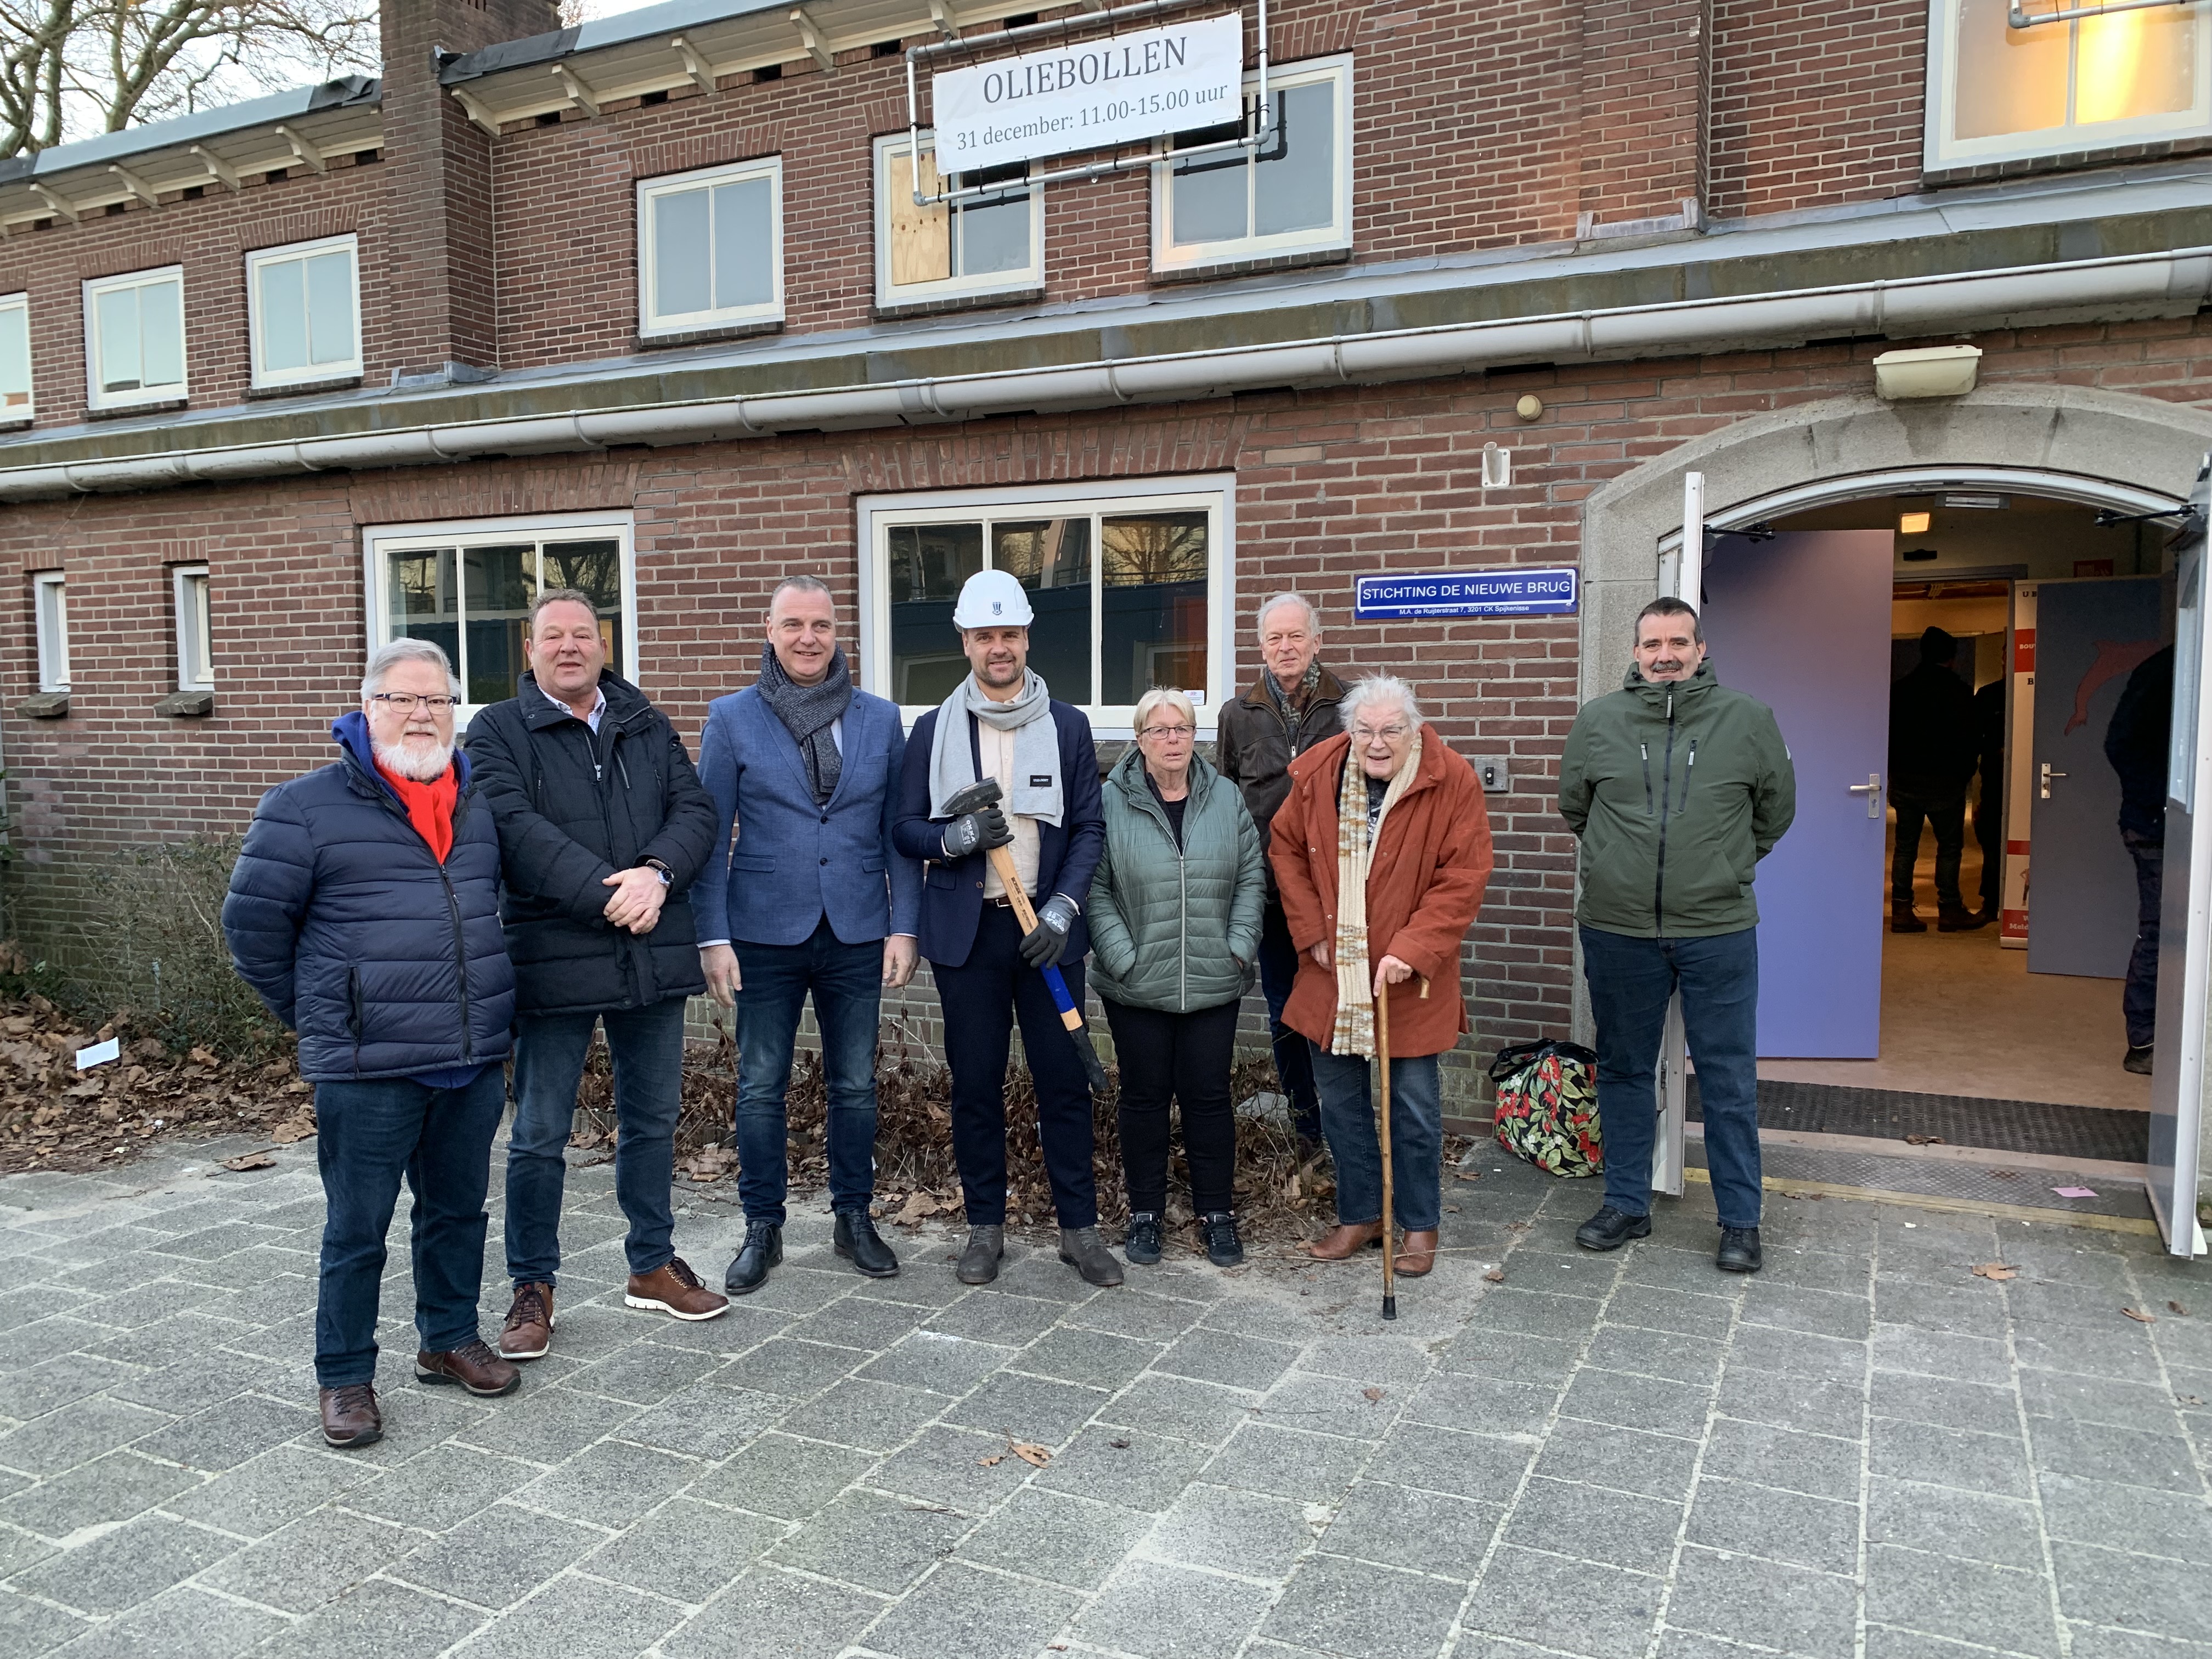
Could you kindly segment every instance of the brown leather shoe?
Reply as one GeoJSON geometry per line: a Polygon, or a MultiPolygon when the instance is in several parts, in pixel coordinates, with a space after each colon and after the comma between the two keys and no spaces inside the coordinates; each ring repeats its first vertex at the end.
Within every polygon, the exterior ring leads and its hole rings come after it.
{"type": "Polygon", "coordinates": [[[521,1381],[520,1370],[477,1339],[456,1349],[441,1352],[417,1352],[415,1371],[419,1382],[437,1385],[457,1382],[472,1395],[495,1398],[514,1391],[521,1381]]]}
{"type": "Polygon", "coordinates": [[[555,1322],[553,1309],[554,1286],[540,1282],[518,1285],[499,1340],[499,1352],[508,1361],[526,1361],[544,1356],[548,1351],[555,1322]]]}
{"type": "Polygon", "coordinates": [[[319,1401],[322,1430],[327,1444],[338,1449],[355,1449],[375,1443],[382,1438],[383,1425],[374,1386],[364,1383],[319,1389],[319,1401]]]}
{"type": "Polygon", "coordinates": [[[1401,1252],[1395,1258],[1395,1269],[1398,1276],[1422,1277],[1433,1270],[1438,1243],[1438,1232],[1432,1230],[1410,1230],[1403,1234],[1401,1252]]]}
{"type": "Polygon", "coordinates": [[[1377,1221],[1365,1224],[1339,1224],[1322,1240],[1307,1244],[1304,1248],[1307,1254],[1314,1259],[1328,1261],[1346,1260],[1368,1245],[1380,1242],[1383,1230],[1382,1222],[1377,1221]]]}
{"type": "Polygon", "coordinates": [[[665,1312],[682,1321],[703,1321],[715,1317],[728,1310],[728,1297],[708,1290],[680,1257],[675,1257],[649,1274],[629,1276],[624,1301],[629,1308],[665,1312]]]}

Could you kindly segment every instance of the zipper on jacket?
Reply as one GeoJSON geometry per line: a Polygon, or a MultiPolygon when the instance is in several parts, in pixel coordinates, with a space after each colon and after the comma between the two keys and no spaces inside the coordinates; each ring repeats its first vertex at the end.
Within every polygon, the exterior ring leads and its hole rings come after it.
{"type": "Polygon", "coordinates": [[[1655,875],[1655,930],[1663,936],[1663,885],[1666,850],[1667,803],[1671,796],[1671,758],[1675,730],[1674,696],[1670,688],[1666,702],[1667,740],[1662,759],[1661,809],[1655,875]]]}
{"type": "MultiPolygon", "coordinates": [[[[444,890],[455,942],[455,955],[462,1027],[462,1064],[470,1063],[473,1050],[470,995],[467,975],[465,935],[456,894],[446,867],[425,842],[444,890]]],[[[460,845],[460,829],[471,809],[468,792],[458,792],[452,818],[455,848],[460,845]]],[[[403,807],[380,787],[376,793],[386,810],[413,827],[403,807]]],[[[357,1031],[356,1042],[358,1051],[360,1039],[357,1031]]]]}
{"type": "Polygon", "coordinates": [[[365,1026],[365,1016],[358,965],[351,965],[349,969],[349,1026],[356,1054],[356,1063],[365,1026]]]}
{"type": "Polygon", "coordinates": [[[1639,744],[1647,806],[1647,817],[1654,816],[1654,799],[1649,764],[1648,744],[1639,744]]]}
{"type": "Polygon", "coordinates": [[[1686,813],[1698,741],[1693,738],[1690,743],[1686,763],[1685,785],[1677,815],[1686,813]]]}

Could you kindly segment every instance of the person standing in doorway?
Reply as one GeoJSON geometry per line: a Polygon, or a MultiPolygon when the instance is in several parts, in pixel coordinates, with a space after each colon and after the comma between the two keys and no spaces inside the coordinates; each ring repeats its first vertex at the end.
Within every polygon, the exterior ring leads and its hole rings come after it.
{"type": "Polygon", "coordinates": [[[2154,1069],[2163,862],[2175,651],[2169,644],[2139,665],[2130,676],[2107,732],[2104,749],[2121,782],[2120,834],[2135,866],[2138,889],[2138,931],[2127,968],[2123,999],[2127,1047],[2122,1064],[2128,1072],[2148,1075],[2154,1069]]]}
{"type": "Polygon", "coordinates": [[[1082,960],[1089,944],[1083,908],[1105,839],[1094,739],[1082,712],[1051,697],[1046,682],[1027,666],[1031,607],[1019,580],[1006,570],[985,569],[965,581],[952,617],[971,670],[941,706],[917,720],[906,749],[894,843],[903,855],[926,862],[919,940],[939,992],[952,1085],[951,1131],[970,1234],[956,1267],[961,1282],[978,1285],[995,1279],[1003,1254],[1007,1186],[1004,1091],[1012,1025],[1018,1018],[1036,1094],[1040,1140],[1060,1226],[1060,1255],[1093,1285],[1121,1285],[1122,1266],[1098,1235],[1090,1086],[1040,970],[1057,964],[1079,1008],[1084,997],[1082,960]],[[1024,934],[988,851],[1006,846],[1036,909],[1036,927],[1024,934]],[[986,778],[999,782],[1002,805],[955,816],[946,809],[954,794],[986,778]]]}
{"type": "Polygon", "coordinates": [[[1290,763],[1310,748],[1339,734],[1343,683],[1319,660],[1322,635],[1318,611],[1304,596],[1286,591],[1263,601],[1255,617],[1262,671],[1245,693],[1220,711],[1216,752],[1220,773],[1240,789],[1259,835],[1266,890],[1258,968],[1268,1012],[1274,1060],[1294,1130],[1303,1144],[1317,1145],[1322,1138],[1320,1109],[1307,1041],[1284,1022],[1284,1009],[1296,981],[1300,954],[1292,945],[1273,869],[1267,856],[1273,817],[1290,792],[1290,763]]]}
{"type": "Polygon", "coordinates": [[[1680,991],[1690,1052],[1695,1056],[1710,1171],[1721,1231],[1716,1265],[1723,1271],[1753,1273],[1760,1267],[1761,1176],[1756,1101],[1756,1020],[1759,986],[1753,872],[1794,819],[1794,768],[1771,709],[1753,697],[1723,688],[1715,678],[1696,611],[1671,596],[1649,604],[1637,617],[1633,661],[1620,690],[1587,703],[1571,728],[1561,764],[1559,811],[1581,842],[1577,925],[1596,1030],[1606,1191],[1601,1206],[1575,1234],[1581,1247],[1605,1252],[1650,1234],[1650,1170],[1656,1123],[1655,1075],[1669,1000],[1680,991]]]}
{"type": "Polygon", "coordinates": [[[921,870],[890,845],[905,740],[896,706],[855,689],[837,635],[834,596],[817,577],[787,576],[771,592],[759,676],[755,686],[712,702],[702,740],[701,775],[718,813],[712,857],[697,890],[702,975],[715,1001],[736,1008],[739,1072],[736,1121],[746,1239],[726,1273],[725,1288],[736,1295],[756,1291],[782,1258],[787,1176],[786,1100],[800,1016],[812,994],[828,1094],[826,1135],[835,1252],[872,1279],[896,1275],[900,1264],[871,1220],[878,1106],[875,1070],[882,991],[903,988],[915,971],[921,870]]]}
{"type": "Polygon", "coordinates": [[[1157,688],[1139,699],[1133,715],[1137,743],[1111,770],[1103,787],[1106,843],[1091,888],[1091,927],[1098,989],[1120,1061],[1119,1127],[1130,1215],[1124,1255],[1135,1265],[1160,1261],[1170,1160],[1170,1105],[1179,1106],[1193,1207],[1209,1261],[1227,1268],[1245,1260],[1233,1209],[1237,1133],[1231,1075],[1239,1007],[1260,946],[1263,884],[1259,836],[1238,790],[1195,752],[1195,708],[1182,691],[1157,688]]]}
{"type": "Polygon", "coordinates": [[[1923,821],[1934,829],[1939,932],[1967,931],[1985,925],[1990,917],[1967,909],[1960,888],[1966,790],[1978,765],[1979,745],[1973,696],[1954,670],[1958,643],[1948,632],[1930,625],[1920,638],[1918,665],[1891,687],[1888,746],[1891,803],[1897,816],[1892,870],[1892,932],[1925,933],[1927,925],[1915,914],[1915,873],[1923,821]]]}
{"type": "Polygon", "coordinates": [[[615,1190],[628,1224],[626,1305],[695,1322],[725,1313],[728,1300],[704,1286],[672,1246],[673,1141],[679,1120],[686,1000],[703,990],[689,888],[708,862],[715,813],[680,737],[639,689],[609,671],[606,641],[592,597],[576,589],[543,591],[530,611],[518,696],[483,708],[471,724],[470,750],[499,829],[506,878],[502,915],[520,995],[514,1085],[517,1108],[507,1153],[506,1248],[514,1295],[501,1337],[501,1353],[517,1361],[544,1356],[553,1337],[562,1203],[577,1091],[596,1027],[605,1024],[617,1122],[615,1190]]]}
{"type": "Polygon", "coordinates": [[[2002,674],[1974,694],[1978,776],[1978,792],[1974,811],[1974,828],[1982,855],[1980,921],[1986,923],[2001,916],[2004,869],[2005,838],[2002,825],[2004,811],[2004,751],[2007,677],[2002,674]]]}
{"type": "Polygon", "coordinates": [[[317,1159],[326,1197],[313,1340],[322,1433],[333,1448],[362,1448],[382,1438],[375,1336],[389,1227],[403,1178],[410,1188],[417,1380],[496,1397],[517,1388],[520,1373],[482,1341],[478,1322],[490,1146],[503,1111],[515,983],[498,924],[500,849],[495,828],[453,738],[461,687],[435,643],[406,639],[383,647],[368,661],[359,707],[332,723],[338,761],[273,788],[261,799],[232,874],[221,921],[235,968],[283,1026],[298,1033],[298,1067],[315,1090],[317,1159]]]}

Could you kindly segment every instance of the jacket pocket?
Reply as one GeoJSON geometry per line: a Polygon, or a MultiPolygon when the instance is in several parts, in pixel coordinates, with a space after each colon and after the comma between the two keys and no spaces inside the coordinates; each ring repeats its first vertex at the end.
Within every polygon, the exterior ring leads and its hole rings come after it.
{"type": "Polygon", "coordinates": [[[863,874],[882,875],[885,870],[885,862],[881,857],[871,860],[864,859],[860,866],[863,874]]]}
{"type": "Polygon", "coordinates": [[[763,856],[747,856],[733,852],[729,860],[729,868],[732,872],[763,875],[774,875],[777,867],[774,859],[763,856]]]}
{"type": "Polygon", "coordinates": [[[933,861],[926,866],[925,883],[930,887],[948,890],[957,889],[960,884],[959,879],[953,869],[946,864],[933,861]]]}

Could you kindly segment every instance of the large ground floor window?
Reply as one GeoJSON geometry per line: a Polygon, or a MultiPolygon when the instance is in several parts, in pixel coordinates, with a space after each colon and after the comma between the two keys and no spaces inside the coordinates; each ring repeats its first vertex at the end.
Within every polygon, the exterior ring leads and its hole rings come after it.
{"type": "Polygon", "coordinates": [[[485,704],[514,696],[527,664],[522,649],[530,608],[541,591],[574,587],[592,596],[612,672],[635,678],[635,640],[631,520],[625,514],[373,527],[364,532],[371,650],[398,638],[428,639],[444,648],[464,684],[464,718],[485,704]]]}
{"type": "Polygon", "coordinates": [[[951,617],[966,578],[986,568],[1011,571],[1027,590],[1034,612],[1029,662],[1059,698],[1085,709],[1103,732],[1126,734],[1135,702],[1154,686],[1186,690],[1210,729],[1233,672],[1231,574],[1232,481],[1209,477],[1134,481],[1113,488],[1066,486],[864,498],[860,505],[863,673],[866,685],[901,704],[909,720],[941,702],[969,671],[951,617]]]}

